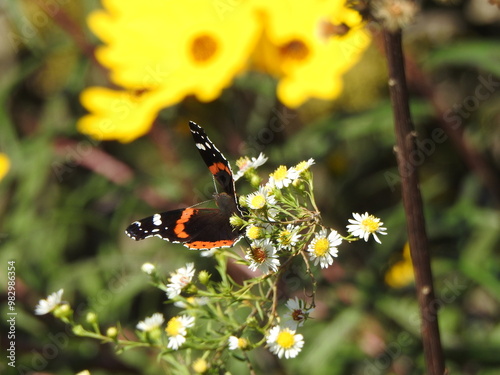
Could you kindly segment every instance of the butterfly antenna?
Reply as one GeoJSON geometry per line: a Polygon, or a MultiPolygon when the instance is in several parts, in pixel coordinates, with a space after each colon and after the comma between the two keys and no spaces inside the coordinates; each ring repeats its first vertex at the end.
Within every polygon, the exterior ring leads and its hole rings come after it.
{"type": "Polygon", "coordinates": [[[214,176],[212,176],[213,180],[214,187],[215,189],[215,193],[218,194],[219,194],[218,188],[216,180],[214,176]]]}

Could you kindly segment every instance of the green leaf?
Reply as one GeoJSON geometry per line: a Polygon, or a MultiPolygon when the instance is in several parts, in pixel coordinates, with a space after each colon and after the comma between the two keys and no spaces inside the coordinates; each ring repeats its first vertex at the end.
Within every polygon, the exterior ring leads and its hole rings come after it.
{"type": "Polygon", "coordinates": [[[482,70],[488,71],[500,77],[500,49],[498,46],[498,41],[493,40],[489,41],[477,40],[473,40],[454,44],[447,47],[438,49],[431,53],[426,60],[424,66],[428,69],[434,69],[450,65],[465,65],[475,67],[482,70]]]}

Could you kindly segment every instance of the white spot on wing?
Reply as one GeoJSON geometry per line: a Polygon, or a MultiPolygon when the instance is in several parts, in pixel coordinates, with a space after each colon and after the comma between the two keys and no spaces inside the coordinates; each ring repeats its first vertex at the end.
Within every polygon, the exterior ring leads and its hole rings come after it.
{"type": "Polygon", "coordinates": [[[162,223],[161,219],[161,215],[159,214],[155,214],[153,217],[153,224],[157,226],[160,226],[162,223]]]}
{"type": "Polygon", "coordinates": [[[205,151],[206,149],[204,145],[200,143],[196,143],[196,147],[201,150],[205,151]]]}

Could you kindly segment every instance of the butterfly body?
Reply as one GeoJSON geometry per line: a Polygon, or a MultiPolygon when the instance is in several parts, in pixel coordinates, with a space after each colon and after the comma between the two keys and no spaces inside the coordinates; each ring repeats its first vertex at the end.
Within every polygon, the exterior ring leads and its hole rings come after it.
{"type": "Polygon", "coordinates": [[[242,212],[237,200],[232,172],[229,163],[211,141],[201,127],[191,121],[189,125],[197,148],[213,177],[224,191],[214,195],[218,208],[203,208],[191,207],[160,213],[134,222],[126,230],[126,234],[135,241],[155,236],[174,243],[180,243],[191,249],[208,249],[233,246],[242,236],[239,230],[232,227],[229,221],[230,217],[234,215],[241,216],[242,212]]]}

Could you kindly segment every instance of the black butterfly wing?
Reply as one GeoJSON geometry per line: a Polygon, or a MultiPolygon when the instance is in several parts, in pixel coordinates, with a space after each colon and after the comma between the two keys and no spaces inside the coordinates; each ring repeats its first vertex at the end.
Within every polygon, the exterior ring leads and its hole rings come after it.
{"type": "Polygon", "coordinates": [[[228,162],[222,154],[208,137],[202,127],[191,121],[189,123],[191,132],[197,148],[202,158],[217,182],[223,187],[224,192],[231,196],[235,196],[235,187],[232,170],[228,162]]]}
{"type": "Polygon", "coordinates": [[[232,246],[242,235],[229,224],[229,217],[227,213],[215,208],[185,208],[187,209],[174,210],[156,214],[132,223],[126,230],[126,234],[134,240],[140,240],[154,236],[175,243],[181,243],[185,246],[191,249],[207,249],[232,246]]]}

